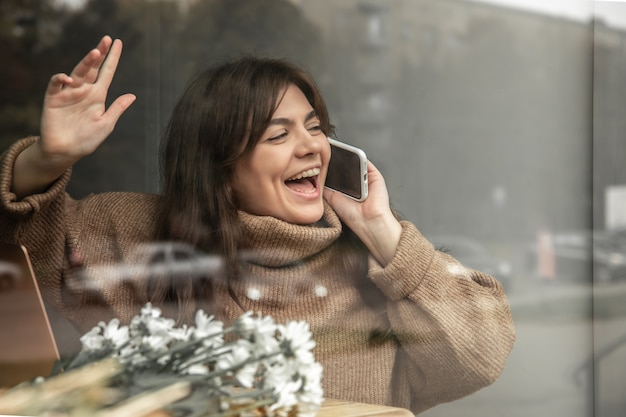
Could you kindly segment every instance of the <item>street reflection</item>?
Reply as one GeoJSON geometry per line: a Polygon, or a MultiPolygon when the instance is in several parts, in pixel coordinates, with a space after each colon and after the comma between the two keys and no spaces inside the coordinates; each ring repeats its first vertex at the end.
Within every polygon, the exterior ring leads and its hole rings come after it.
{"type": "MultiPolygon", "coordinates": [[[[187,77],[218,59],[247,52],[292,58],[310,68],[320,83],[341,138],[364,149],[384,175],[393,205],[437,245],[469,266],[491,273],[504,284],[516,323],[517,341],[502,377],[495,384],[471,396],[424,412],[423,417],[481,416],[622,417],[626,414],[626,282],[626,239],[620,229],[626,227],[626,154],[624,109],[626,105],[626,26],[614,24],[626,15],[625,2],[519,2],[523,5],[561,5],[561,14],[505,7],[497,1],[278,0],[239,2],[195,0],[177,1],[80,2],[86,9],[59,9],[60,0],[33,2],[8,1],[0,11],[3,23],[1,55],[8,71],[0,80],[1,151],[18,138],[38,132],[41,85],[55,72],[72,70],[65,66],[107,32],[125,40],[124,57],[110,96],[133,91],[139,98],[100,151],[75,168],[69,191],[76,198],[95,192],[132,190],[158,192],[157,147],[164,123],[187,77]],[[593,7],[598,12],[611,3],[611,14],[590,16],[593,7]],[[467,254],[456,244],[467,240],[474,251],[467,254]],[[583,17],[573,11],[581,5],[589,8],[583,17]]],[[[174,276],[220,265],[210,253],[170,259],[162,246],[147,264],[133,259],[115,266],[113,276],[95,264],[76,271],[76,288],[97,289],[99,280],[111,279],[128,286],[139,276],[174,276]]],[[[49,311],[63,350],[77,349],[78,332],[59,315],[49,311]]],[[[306,282],[296,282],[287,294],[291,302],[300,290],[313,291],[321,299],[333,294],[313,276],[306,282]]],[[[257,302],[267,296],[267,287],[245,276],[247,302],[257,302]]],[[[0,264],[0,288],[13,286],[14,279],[9,266],[0,264]]]]}

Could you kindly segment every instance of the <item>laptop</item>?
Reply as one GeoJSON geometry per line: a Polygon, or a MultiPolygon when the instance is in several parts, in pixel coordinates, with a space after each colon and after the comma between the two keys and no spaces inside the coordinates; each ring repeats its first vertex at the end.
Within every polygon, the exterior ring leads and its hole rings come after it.
{"type": "Polygon", "coordinates": [[[55,362],[60,356],[51,325],[26,248],[20,245],[0,243],[0,387],[11,387],[39,376],[49,376],[55,362]]]}

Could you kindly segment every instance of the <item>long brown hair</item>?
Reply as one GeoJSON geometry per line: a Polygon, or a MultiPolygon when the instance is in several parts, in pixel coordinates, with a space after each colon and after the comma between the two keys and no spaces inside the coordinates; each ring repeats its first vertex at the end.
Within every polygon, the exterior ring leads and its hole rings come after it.
{"type": "MultiPolygon", "coordinates": [[[[160,164],[162,179],[162,199],[158,215],[157,239],[188,242],[206,252],[223,256],[230,271],[228,275],[236,274],[236,255],[241,242],[236,200],[230,186],[237,163],[249,155],[266,129],[286,87],[293,84],[301,90],[319,117],[322,130],[327,136],[333,133],[326,105],[314,80],[307,71],[284,60],[246,56],[213,67],[202,73],[190,82],[174,108],[160,151],[160,164]]],[[[187,303],[192,289],[186,291],[177,289],[179,302],[187,303]]]]}

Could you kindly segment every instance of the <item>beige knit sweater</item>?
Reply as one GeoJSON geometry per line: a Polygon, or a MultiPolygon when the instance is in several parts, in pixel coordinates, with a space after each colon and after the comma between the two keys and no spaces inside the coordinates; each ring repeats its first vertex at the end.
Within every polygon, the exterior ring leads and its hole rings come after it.
{"type": "MultiPolygon", "coordinates": [[[[460,398],[494,382],[500,375],[515,338],[509,306],[501,285],[491,276],[465,268],[447,254],[435,250],[410,222],[402,222],[403,231],[395,258],[383,269],[371,256],[366,275],[352,278],[341,272],[333,258],[342,225],[330,206],[325,206],[326,227],[292,225],[270,217],[260,217],[242,213],[240,217],[254,258],[241,281],[233,284],[230,292],[219,281],[214,287],[218,318],[228,322],[249,309],[271,315],[278,321],[303,319],[310,323],[317,344],[314,353],[324,367],[323,385],[326,397],[409,408],[417,413],[440,403],[460,398]],[[388,337],[372,337],[381,332],[388,337]]],[[[80,253],[85,266],[108,264],[113,265],[128,256],[138,243],[149,241],[153,233],[158,196],[135,193],[104,193],[73,201],[64,191],[71,172],[66,173],[44,193],[17,201],[10,191],[12,168],[16,156],[36,138],[28,138],[18,142],[3,154],[0,165],[0,240],[20,243],[28,247],[46,301],[85,331],[98,321],[116,316],[126,320],[135,315],[146,300],[145,283],[133,286],[117,286],[105,280],[98,281],[98,305],[73,282],[77,279],[70,261],[71,254],[80,253]]]]}

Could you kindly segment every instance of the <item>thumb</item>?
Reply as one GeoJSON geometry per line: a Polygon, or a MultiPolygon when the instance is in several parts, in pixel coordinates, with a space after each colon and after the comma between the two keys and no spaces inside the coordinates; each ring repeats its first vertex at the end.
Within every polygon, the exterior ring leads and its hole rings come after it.
{"type": "Polygon", "coordinates": [[[136,95],[129,93],[121,96],[116,99],[109,107],[105,113],[106,120],[113,125],[115,125],[123,113],[133,104],[136,99],[136,95]]]}

